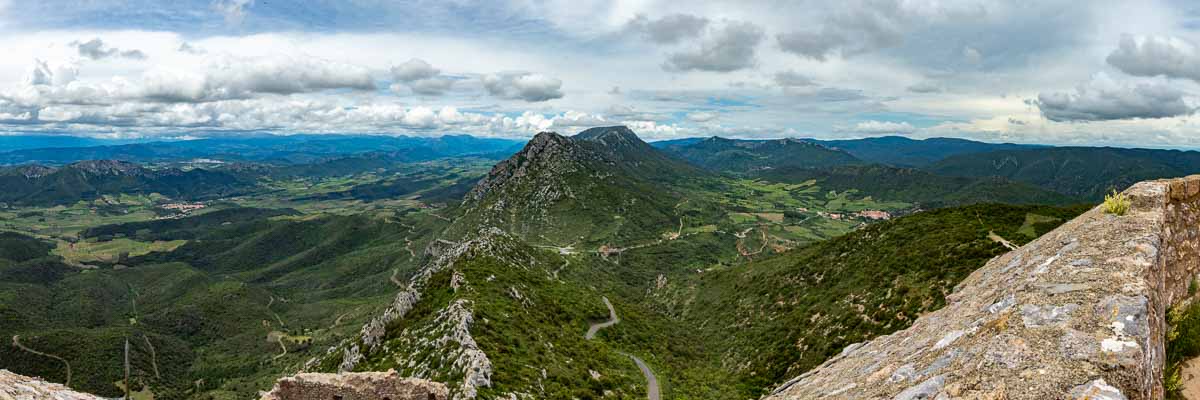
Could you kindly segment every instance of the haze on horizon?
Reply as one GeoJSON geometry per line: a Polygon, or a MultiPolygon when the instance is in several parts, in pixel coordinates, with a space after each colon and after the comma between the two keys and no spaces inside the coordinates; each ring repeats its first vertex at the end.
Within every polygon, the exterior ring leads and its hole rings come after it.
{"type": "Polygon", "coordinates": [[[745,138],[811,137],[825,139],[896,135],[912,137],[957,137],[993,142],[1200,148],[1200,122],[1194,115],[1200,100],[1200,6],[1185,1],[1005,2],[980,1],[690,2],[686,8],[662,1],[329,1],[295,2],[253,0],[115,1],[0,1],[0,97],[0,134],[46,133],[118,138],[199,136],[242,132],[311,133],[466,134],[524,139],[543,129],[571,133],[593,126],[626,124],[647,140],[716,135],[745,138]]]}

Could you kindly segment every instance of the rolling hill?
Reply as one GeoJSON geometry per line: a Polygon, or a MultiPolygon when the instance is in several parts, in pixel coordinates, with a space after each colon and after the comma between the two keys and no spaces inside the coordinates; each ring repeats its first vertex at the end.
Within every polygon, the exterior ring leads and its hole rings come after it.
{"type": "Polygon", "coordinates": [[[806,139],[806,140],[844,151],[867,162],[898,166],[917,167],[924,166],[952,156],[981,153],[995,151],[1037,148],[1042,146],[1003,143],[999,144],[952,138],[931,138],[918,140],[897,136],[886,136],[870,138],[839,140],[824,140],[806,139]]]}
{"type": "Polygon", "coordinates": [[[1113,190],[1121,190],[1138,181],[1183,176],[1200,172],[1200,152],[1171,150],[1071,147],[1054,147],[1034,149],[999,151],[951,157],[926,167],[927,171],[944,175],[978,177],[999,177],[1035,185],[1048,190],[1092,201],[1101,200],[1104,194],[1113,190]]]}
{"type": "Polygon", "coordinates": [[[710,170],[745,174],[752,172],[777,168],[821,168],[863,163],[858,159],[846,152],[829,148],[820,144],[794,139],[762,140],[741,140],[712,137],[698,141],[664,145],[660,147],[663,151],[688,161],[693,164],[710,170]]]}
{"type": "Polygon", "coordinates": [[[52,168],[34,165],[0,168],[0,182],[5,189],[0,195],[0,202],[28,205],[56,205],[95,200],[105,195],[157,193],[168,197],[191,200],[218,198],[243,192],[255,186],[254,180],[231,173],[201,169],[184,170],[175,168],[149,169],[133,163],[110,160],[94,160],[75,163],[59,168],[52,168]]]}
{"type": "Polygon", "coordinates": [[[814,181],[823,189],[838,191],[853,191],[858,194],[884,200],[915,203],[924,208],[932,208],[979,203],[1038,204],[1064,205],[1082,202],[1081,198],[1060,194],[1028,183],[1018,182],[999,177],[977,177],[945,176],[918,169],[894,167],[875,164],[850,166],[822,169],[798,168],[785,168],[762,171],[753,176],[771,181],[795,183],[814,181]]]}

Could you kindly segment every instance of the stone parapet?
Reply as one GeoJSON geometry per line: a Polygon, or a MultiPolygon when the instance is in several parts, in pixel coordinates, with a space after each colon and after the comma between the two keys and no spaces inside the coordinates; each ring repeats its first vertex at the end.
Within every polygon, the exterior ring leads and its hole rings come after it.
{"type": "Polygon", "coordinates": [[[959,284],[943,309],[922,316],[908,329],[848,347],[838,356],[775,389],[766,399],[852,398],[857,399],[1161,399],[1166,311],[1185,299],[1200,267],[1200,176],[1138,183],[1125,191],[1133,206],[1125,216],[1105,214],[1099,206],[1025,246],[992,260],[959,284]]]}

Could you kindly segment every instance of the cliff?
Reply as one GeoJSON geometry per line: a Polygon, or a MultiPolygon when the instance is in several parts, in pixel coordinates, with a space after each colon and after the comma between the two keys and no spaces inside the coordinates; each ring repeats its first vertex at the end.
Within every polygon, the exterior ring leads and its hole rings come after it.
{"type": "Polygon", "coordinates": [[[1104,213],[1098,207],[1021,248],[990,261],[957,286],[943,309],[920,317],[909,329],[845,348],[842,353],[816,368],[781,385],[765,398],[774,400],[823,398],[966,399],[1162,399],[1166,311],[1186,299],[1200,260],[1200,175],[1179,179],[1142,182],[1124,192],[1133,200],[1131,210],[1123,217],[1104,213]]]}

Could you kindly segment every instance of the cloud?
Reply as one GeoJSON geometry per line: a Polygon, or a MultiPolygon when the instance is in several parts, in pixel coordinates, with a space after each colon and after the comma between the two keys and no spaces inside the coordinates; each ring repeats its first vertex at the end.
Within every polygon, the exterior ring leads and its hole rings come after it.
{"type": "Polygon", "coordinates": [[[906,90],[913,93],[919,93],[923,94],[930,93],[940,93],[944,90],[939,86],[930,82],[921,82],[907,87],[906,90]]]}
{"type": "Polygon", "coordinates": [[[851,2],[847,8],[826,17],[822,26],[814,30],[798,31],[777,34],[775,38],[781,50],[797,55],[819,61],[825,61],[829,55],[838,54],[845,58],[870,51],[900,45],[908,25],[907,12],[898,1],[877,1],[875,2],[851,2]]]}
{"type": "Polygon", "coordinates": [[[817,84],[809,77],[796,72],[793,70],[775,72],[773,79],[778,86],[786,88],[792,87],[813,86],[817,84]]]}
{"type": "Polygon", "coordinates": [[[750,22],[726,22],[723,27],[716,29],[710,29],[709,33],[701,42],[698,48],[678,52],[671,54],[663,65],[664,69],[670,71],[700,71],[729,72],[754,66],[756,62],[755,55],[755,49],[765,36],[763,29],[750,22]]]}
{"type": "Polygon", "coordinates": [[[393,78],[399,81],[408,82],[435,77],[440,74],[440,70],[435,68],[427,62],[420,59],[413,58],[403,63],[392,67],[391,71],[393,78]]]}
{"type": "Polygon", "coordinates": [[[839,131],[866,134],[911,134],[917,129],[907,122],[901,122],[881,121],[869,120],[858,123],[852,127],[848,128],[840,128],[839,131]]]}
{"type": "Polygon", "coordinates": [[[1078,85],[1073,92],[1063,93],[1041,93],[1033,104],[1038,106],[1043,116],[1051,121],[1093,121],[1164,118],[1191,114],[1194,110],[1183,101],[1184,93],[1172,86],[1157,82],[1129,84],[1118,83],[1103,73],[1096,73],[1089,82],[1078,85]]]}
{"type": "Polygon", "coordinates": [[[687,114],[687,119],[694,122],[707,122],[716,119],[719,115],[713,112],[693,112],[687,114]]]}
{"type": "Polygon", "coordinates": [[[240,24],[244,20],[246,13],[246,9],[254,4],[254,0],[215,0],[212,4],[213,9],[221,15],[227,24],[232,25],[240,24]]]}
{"type": "Polygon", "coordinates": [[[981,63],[983,59],[983,55],[979,50],[975,48],[970,46],[963,47],[963,57],[966,62],[971,65],[977,65],[981,63]]]}
{"type": "MultiPolygon", "coordinates": [[[[394,80],[402,83],[416,94],[434,96],[442,95],[454,85],[454,79],[440,75],[441,71],[424,60],[413,58],[403,63],[392,67],[390,71],[394,80]]],[[[397,84],[390,88],[396,92],[402,86],[397,84]]]]}
{"type": "Polygon", "coordinates": [[[112,57],[142,60],[147,57],[141,50],[123,50],[106,46],[102,40],[98,38],[94,38],[86,42],[72,41],[69,45],[75,48],[80,56],[88,59],[97,60],[112,57]]]}
{"type": "Polygon", "coordinates": [[[1147,77],[1158,76],[1187,79],[1200,82],[1200,49],[1193,43],[1181,38],[1166,36],[1138,36],[1123,34],[1116,49],[1106,59],[1107,63],[1130,75],[1147,77]]]}
{"type": "Polygon", "coordinates": [[[195,70],[165,69],[152,69],[133,79],[124,78],[96,81],[76,81],[78,67],[72,64],[52,65],[37,59],[26,80],[25,85],[0,92],[0,97],[30,107],[45,107],[64,104],[117,105],[129,102],[168,103],[198,103],[237,99],[245,99],[260,95],[287,95],[318,92],[331,89],[372,90],[376,87],[369,70],[364,67],[312,58],[279,57],[263,58],[246,58],[220,57],[195,70]]]}
{"type": "Polygon", "coordinates": [[[673,14],[654,20],[650,20],[644,15],[638,15],[626,24],[627,31],[636,33],[655,43],[662,44],[675,44],[685,39],[699,36],[710,23],[709,19],[686,14],[673,14]]]}
{"type": "Polygon", "coordinates": [[[177,50],[180,52],[196,55],[202,55],[208,52],[202,48],[197,47],[187,42],[182,42],[177,50]]]}
{"type": "Polygon", "coordinates": [[[558,79],[535,73],[519,72],[512,72],[485,75],[482,79],[483,84],[488,93],[494,96],[509,99],[518,99],[530,102],[537,102],[546,101],[564,97],[561,91],[562,81],[558,79]]]}

